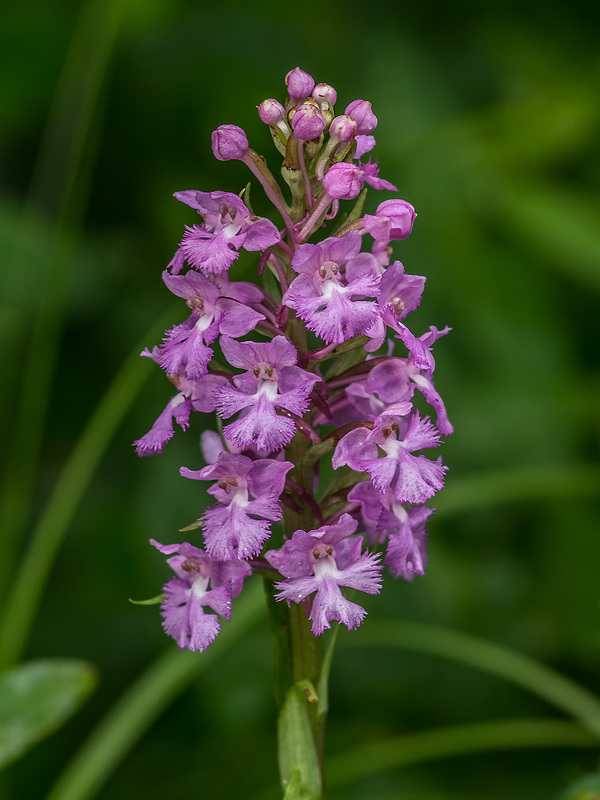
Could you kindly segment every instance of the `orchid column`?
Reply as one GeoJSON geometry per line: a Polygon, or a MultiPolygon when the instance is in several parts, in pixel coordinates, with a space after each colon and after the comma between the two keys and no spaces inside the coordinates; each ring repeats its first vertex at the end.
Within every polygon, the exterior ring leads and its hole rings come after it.
{"type": "Polygon", "coordinates": [[[168,290],[185,301],[191,315],[168,331],[161,345],[141,353],[161,365],[176,391],[150,431],[135,443],[140,456],[159,454],[174,433],[175,422],[185,431],[192,411],[213,415],[201,441],[204,464],[181,468],[183,478],[211,482],[208,492],[216,499],[186,531],[194,531],[195,543],[154,544],[176,574],[166,583],[161,602],[164,629],[183,648],[203,652],[214,640],[251,572],[263,575],[270,599],[278,677],[280,773],[286,798],[320,799],[323,793],[323,733],[327,704],[327,680],[333,637],[322,660],[319,637],[336,622],[354,630],[367,615],[356,592],[376,595],[381,589],[383,569],[409,581],[425,571],[426,522],[434,510],[426,504],[443,485],[445,466],[424,454],[453,430],[433,381],[433,345],[449,328],[415,334],[405,325],[406,316],[419,305],[426,278],[405,273],[402,263],[392,260],[391,242],[406,239],[417,216],[411,204],[399,199],[384,200],[373,214],[362,214],[367,188],[397,190],[379,175],[377,162],[361,159],[375,147],[376,118],[368,101],[356,100],[335,116],[336,91],[297,68],[286,75],[287,101],[266,100],[257,108],[281,155],[285,192],[239,127],[225,124],[213,132],[212,147],[216,159],[243,161],[275,207],[275,221],[254,215],[246,194],[184,190],[174,196],[199,214],[201,222],[190,225],[162,278],[168,290]],[[236,261],[240,248],[257,254],[257,284],[236,280],[236,261]],[[436,425],[414,407],[415,389],[435,411],[436,425]],[[322,480],[324,460],[331,461],[335,479],[322,480]],[[340,201],[355,201],[343,211],[340,201]]]}

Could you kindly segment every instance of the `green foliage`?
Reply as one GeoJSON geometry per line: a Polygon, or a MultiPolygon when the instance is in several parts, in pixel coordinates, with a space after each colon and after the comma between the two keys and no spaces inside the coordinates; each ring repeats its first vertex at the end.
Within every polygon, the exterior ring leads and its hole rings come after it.
{"type": "Polygon", "coordinates": [[[19,757],[33,745],[60,727],[87,699],[97,682],[96,671],[90,664],[76,660],[55,658],[24,663],[0,675],[0,767],[19,757]]]}

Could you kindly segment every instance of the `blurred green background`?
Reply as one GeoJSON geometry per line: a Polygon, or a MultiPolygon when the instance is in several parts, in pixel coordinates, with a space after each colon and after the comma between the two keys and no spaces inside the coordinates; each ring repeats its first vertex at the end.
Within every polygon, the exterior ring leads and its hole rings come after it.
{"type": "MultiPolygon", "coordinates": [[[[442,449],[449,476],[430,527],[430,564],[425,578],[412,584],[387,579],[382,595],[368,599],[364,630],[341,637],[332,677],[328,751],[332,758],[361,744],[438,727],[524,717],[562,717],[532,694],[470,667],[403,648],[367,648],[366,629],[375,618],[435,624],[480,636],[540,660],[600,693],[599,389],[600,189],[600,13],[586,2],[386,3],[205,3],[188,0],[107,0],[84,3],[31,0],[4,9],[0,45],[1,432],[5,483],[0,591],[4,608],[28,542],[45,535],[48,582],[28,563],[24,579],[43,590],[39,604],[24,582],[25,605],[32,598],[31,630],[12,612],[21,658],[65,656],[90,660],[100,673],[98,689],[75,717],[0,776],[6,800],[42,799],[101,717],[163,651],[176,649],[161,632],[158,610],[127,603],[158,594],[168,570],[146,540],[177,541],[177,530],[199,516],[206,497],[178,475],[179,466],[200,467],[198,419],[156,459],[137,460],[130,443],[147,431],[171,393],[160,370],[134,356],[183,315],[159,278],[191,217],[171,193],[186,189],[239,191],[249,178],[242,165],[213,160],[209,134],[219,123],[238,123],[275,170],[279,159],[254,108],[266,97],[284,98],[283,77],[295,65],[337,88],[339,113],[355,97],[370,99],[379,120],[376,155],[382,174],[420,214],[411,237],[394,248],[408,272],[428,276],[423,302],[410,319],[417,335],[433,324],[454,328],[436,347],[436,381],[457,431],[442,449]],[[97,463],[68,461],[115,375],[132,355],[107,416],[95,422],[97,463]],[[47,509],[67,464],[60,508],[47,509]]],[[[108,800],[143,797],[275,798],[277,778],[271,644],[265,615],[260,611],[231,647],[173,696],[157,719],[85,796],[108,800]]],[[[553,798],[598,765],[597,748],[509,749],[393,767],[345,784],[334,779],[330,798],[386,800],[539,800],[553,798]]],[[[235,278],[251,272],[255,261],[240,257],[235,278]]],[[[368,211],[392,194],[370,190],[368,211]]]]}

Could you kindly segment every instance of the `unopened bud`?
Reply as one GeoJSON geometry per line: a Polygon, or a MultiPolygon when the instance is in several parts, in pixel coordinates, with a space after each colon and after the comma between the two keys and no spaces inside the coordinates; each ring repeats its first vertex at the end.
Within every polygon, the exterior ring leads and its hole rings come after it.
{"type": "Polygon", "coordinates": [[[393,199],[383,202],[379,205],[374,215],[365,214],[363,222],[365,229],[378,241],[402,240],[407,238],[412,231],[414,221],[417,215],[411,204],[401,199],[393,199]]]}
{"type": "Polygon", "coordinates": [[[303,103],[295,109],[291,121],[292,129],[295,135],[300,139],[304,141],[308,141],[319,138],[327,126],[325,118],[319,109],[311,103],[303,103]]]}
{"type": "Polygon", "coordinates": [[[330,136],[340,142],[345,143],[353,139],[357,130],[357,123],[351,116],[343,115],[335,118],[332,122],[329,131],[330,136]]]}
{"type": "Polygon", "coordinates": [[[275,99],[265,99],[258,107],[258,113],[262,122],[268,125],[276,125],[284,119],[285,115],[285,110],[281,103],[275,99]]]}
{"type": "Polygon", "coordinates": [[[318,102],[325,101],[329,102],[333,107],[337,100],[337,92],[333,87],[325,83],[319,83],[313,88],[312,93],[313,98],[318,102]]]}
{"type": "Polygon", "coordinates": [[[371,103],[368,101],[357,99],[348,105],[344,113],[350,116],[357,122],[357,134],[370,134],[377,126],[377,119],[372,110],[371,103]]]}
{"type": "Polygon", "coordinates": [[[307,73],[297,67],[289,72],[286,76],[285,80],[290,98],[297,101],[307,98],[311,93],[315,85],[314,79],[307,73]]]}
{"type": "Polygon", "coordinates": [[[249,145],[247,137],[244,131],[237,126],[229,124],[219,126],[212,134],[211,139],[212,150],[215,157],[220,161],[241,160],[249,149],[249,145]]]}

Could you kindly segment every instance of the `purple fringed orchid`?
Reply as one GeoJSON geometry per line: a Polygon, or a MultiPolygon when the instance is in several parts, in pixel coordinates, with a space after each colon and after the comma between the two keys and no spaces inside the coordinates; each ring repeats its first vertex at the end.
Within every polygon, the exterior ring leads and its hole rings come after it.
{"type": "Polygon", "coordinates": [[[159,363],[168,374],[183,372],[188,379],[196,379],[205,374],[214,350],[210,346],[220,333],[236,338],[242,336],[253,330],[259,321],[265,319],[264,315],[250,307],[250,303],[259,304],[263,296],[259,288],[248,283],[230,282],[222,277],[219,285],[199,272],[189,271],[183,275],[171,275],[166,269],[163,273],[163,280],[170,291],[185,300],[192,313],[187,320],[168,331],[160,348],[159,363]]]}
{"type": "MultiPolygon", "coordinates": [[[[185,431],[189,426],[189,418],[192,410],[207,413],[216,409],[215,392],[227,382],[226,377],[215,375],[205,375],[196,380],[190,380],[180,373],[169,374],[169,378],[179,391],[169,401],[149,431],[134,443],[137,455],[142,457],[155,455],[161,452],[166,444],[174,435],[174,424],[176,423],[185,431]]],[[[152,351],[146,349],[140,354],[160,363],[160,353],[159,348],[155,346],[152,351]]]]}
{"type": "Polygon", "coordinates": [[[230,620],[231,602],[241,592],[244,579],[251,574],[251,569],[246,563],[239,561],[223,561],[215,560],[202,550],[187,543],[163,545],[151,539],[150,543],[162,553],[171,556],[167,562],[176,574],[164,587],[161,607],[164,631],[175,640],[180,648],[203,652],[216,638],[221,626],[218,616],[230,620]],[[206,613],[207,606],[215,613],[206,613]]]}
{"type": "MultiPolygon", "coordinates": [[[[436,410],[437,416],[436,426],[442,435],[450,435],[453,431],[453,427],[448,418],[445,406],[441,397],[435,388],[432,378],[432,369],[419,369],[415,364],[413,356],[406,358],[393,358],[376,365],[371,371],[365,383],[365,389],[368,394],[376,393],[384,403],[394,403],[412,396],[415,388],[421,392],[428,403],[436,410]]],[[[431,338],[435,335],[430,333],[424,336],[431,338]]]]}
{"type": "Polygon", "coordinates": [[[297,358],[296,348],[283,336],[277,336],[270,342],[238,342],[226,336],[222,336],[220,341],[223,354],[231,365],[247,371],[233,379],[234,385],[222,386],[217,395],[217,408],[220,415],[227,419],[237,412],[248,409],[246,413],[237,420],[225,427],[223,434],[241,448],[252,447],[263,453],[277,451],[290,442],[294,435],[295,427],[293,416],[285,416],[285,411],[300,418],[305,414],[308,407],[308,397],[319,377],[296,366],[297,358]],[[277,413],[278,408],[283,414],[277,413]]]}
{"type": "Polygon", "coordinates": [[[378,314],[377,302],[357,298],[377,297],[381,281],[376,259],[371,253],[360,253],[362,236],[354,230],[341,237],[331,237],[318,244],[302,244],[292,259],[292,266],[298,274],[283,297],[282,303],[296,310],[297,315],[306,323],[308,329],[313,331],[327,343],[340,343],[363,333],[375,324],[378,314]]]}
{"type": "MultiPolygon", "coordinates": [[[[187,190],[174,193],[177,199],[198,211],[204,221],[202,225],[186,226],[186,233],[180,245],[180,250],[185,260],[195,268],[218,274],[228,270],[238,255],[237,251],[241,247],[248,251],[262,251],[280,241],[280,234],[274,223],[265,218],[253,217],[241,199],[233,193],[216,191],[210,193],[192,190],[187,190]]],[[[176,262],[171,262],[173,275],[179,271],[183,262],[181,258],[176,262]]]]}
{"type": "Polygon", "coordinates": [[[372,595],[380,592],[382,566],[378,563],[380,554],[361,553],[363,536],[351,537],[359,523],[348,514],[343,514],[337,523],[306,532],[298,529],[280,550],[270,550],[264,555],[268,562],[284,576],[285,580],[276,583],[275,587],[279,592],[275,599],[299,603],[314,593],[309,618],[312,622],[312,633],[320,636],[334,619],[344,623],[350,629],[357,628],[367,613],[361,606],[348,600],[342,593],[341,587],[349,587],[372,595]]]}
{"type": "Polygon", "coordinates": [[[207,552],[212,557],[220,560],[247,559],[257,554],[270,534],[270,523],[281,519],[282,514],[279,498],[283,490],[286,474],[294,466],[290,462],[267,459],[253,460],[249,457],[222,452],[215,463],[196,471],[181,467],[181,476],[197,480],[217,480],[216,484],[207,491],[219,501],[203,513],[202,521],[207,552]]]}
{"type": "Polygon", "coordinates": [[[425,277],[405,274],[404,267],[401,262],[396,261],[387,268],[382,277],[377,301],[379,313],[366,333],[373,340],[364,347],[367,351],[372,352],[380,348],[385,340],[388,326],[398,332],[406,330],[405,326],[400,326],[400,321],[405,318],[408,313],[419,306],[426,279],[425,277]]]}
{"type": "Polygon", "coordinates": [[[398,502],[423,503],[442,488],[446,468],[441,464],[441,458],[434,462],[421,455],[412,455],[416,451],[436,447],[441,443],[439,433],[428,418],[422,419],[415,410],[406,418],[399,415],[405,412],[405,404],[392,405],[376,419],[371,430],[365,427],[357,427],[340,439],[333,456],[332,463],[335,470],[346,464],[353,470],[368,472],[374,487],[382,493],[391,488],[398,502]],[[381,458],[380,451],[384,454],[381,458]]]}
{"type": "Polygon", "coordinates": [[[348,495],[349,502],[359,502],[361,506],[361,515],[367,531],[368,539],[371,545],[384,543],[387,538],[387,550],[384,563],[395,577],[401,577],[411,582],[415,574],[422,576],[427,562],[426,548],[426,522],[435,510],[423,504],[408,507],[398,502],[390,488],[382,494],[372,486],[370,482],[361,482],[352,488],[348,495]]]}

